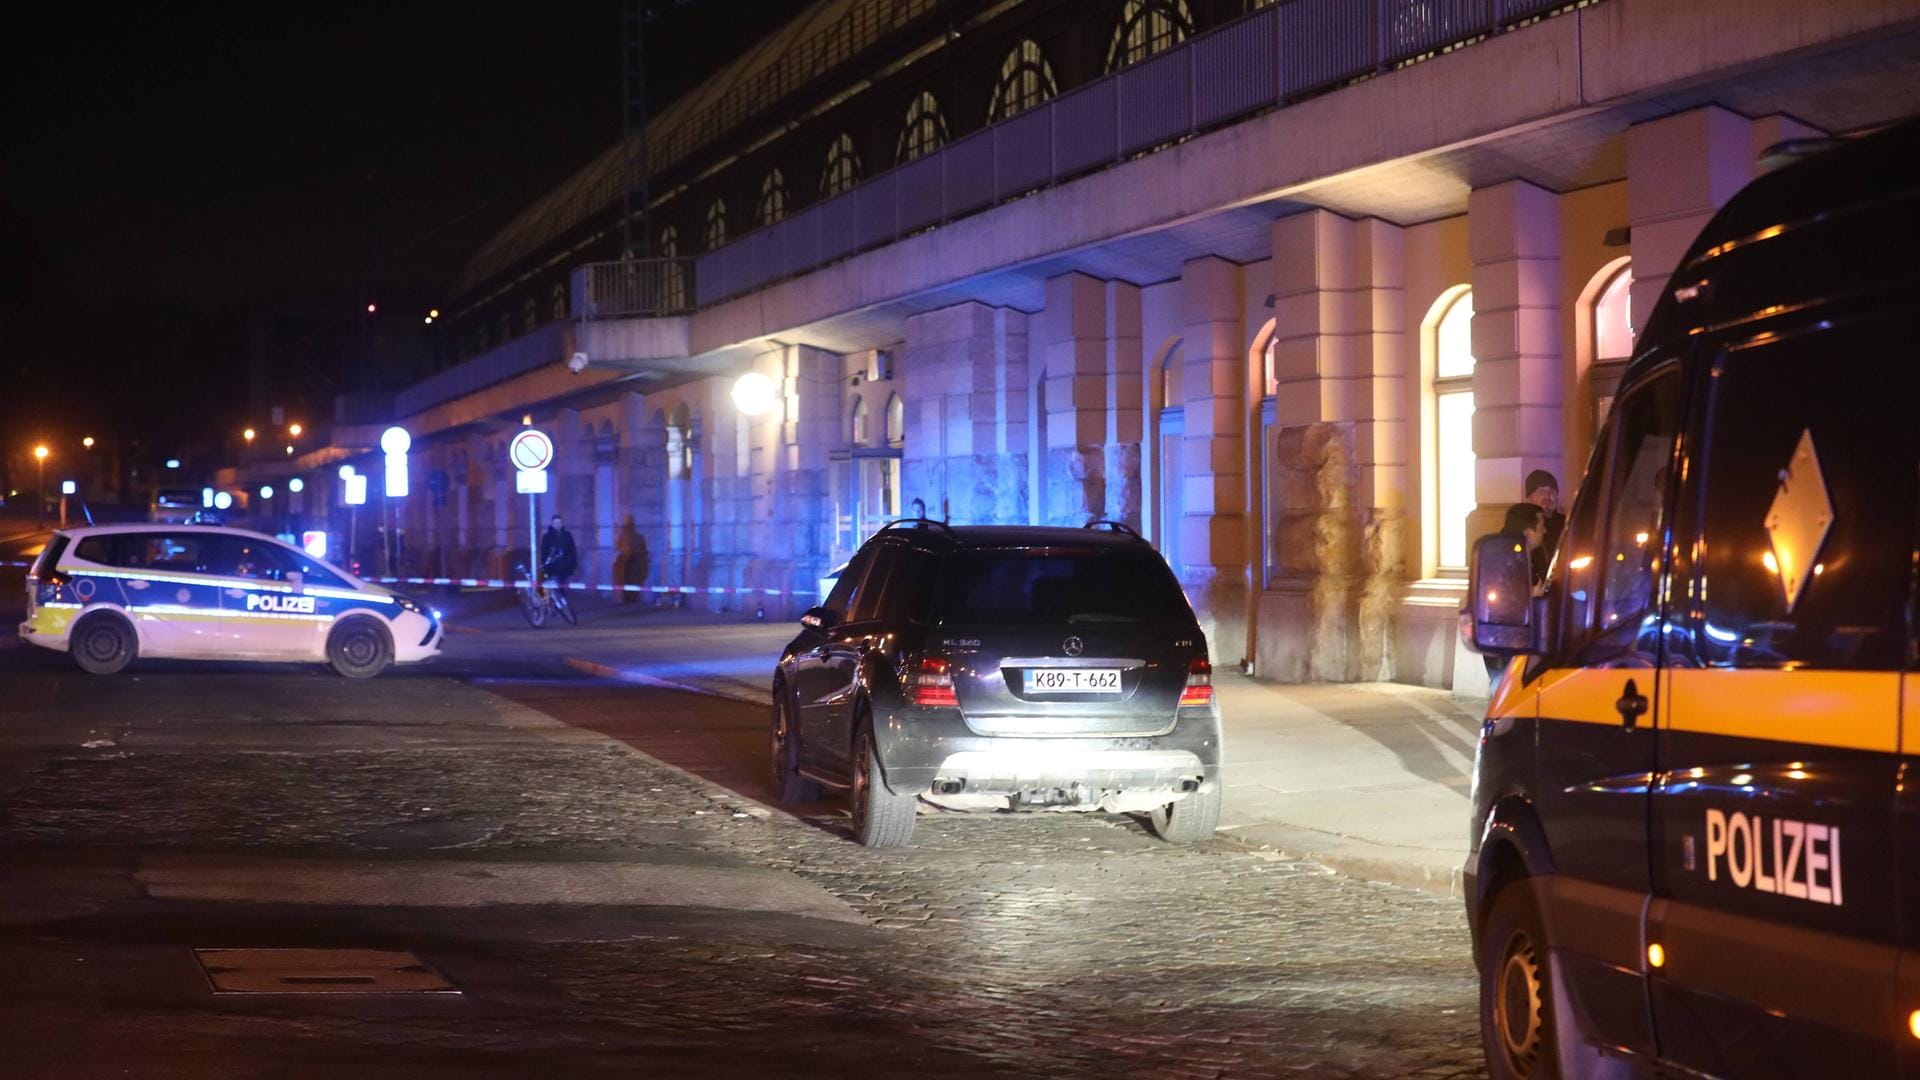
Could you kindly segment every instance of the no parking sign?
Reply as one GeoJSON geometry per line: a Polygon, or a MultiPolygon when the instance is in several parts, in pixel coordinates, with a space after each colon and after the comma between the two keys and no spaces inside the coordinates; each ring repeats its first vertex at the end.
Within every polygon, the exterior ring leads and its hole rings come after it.
{"type": "Polygon", "coordinates": [[[553,457],[553,446],[549,437],[543,432],[533,429],[526,429],[516,433],[509,446],[509,461],[518,471],[544,471],[551,462],[553,457]]]}

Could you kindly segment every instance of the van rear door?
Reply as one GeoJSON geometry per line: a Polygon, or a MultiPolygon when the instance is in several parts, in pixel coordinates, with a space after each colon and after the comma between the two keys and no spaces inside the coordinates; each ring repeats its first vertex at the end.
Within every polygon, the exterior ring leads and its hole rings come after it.
{"type": "Polygon", "coordinates": [[[1894,995],[1901,912],[1912,910],[1912,894],[1903,896],[1895,814],[1901,775],[1901,670],[1907,666],[1920,443],[1913,421],[1920,381],[1911,357],[1911,312],[1866,316],[1818,310],[1740,329],[1701,346],[1712,367],[1698,427],[1706,432],[1682,487],[1668,675],[1654,800],[1654,899],[1647,934],[1665,955],[1648,980],[1662,1057],[1707,1074],[1745,1077],[1893,1075],[1909,1022],[1894,995]]]}

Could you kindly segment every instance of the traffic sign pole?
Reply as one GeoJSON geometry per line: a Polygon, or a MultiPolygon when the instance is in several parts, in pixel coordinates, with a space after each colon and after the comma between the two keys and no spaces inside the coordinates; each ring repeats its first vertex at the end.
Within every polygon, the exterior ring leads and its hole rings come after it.
{"type": "Polygon", "coordinates": [[[541,579],[537,502],[538,492],[545,489],[544,474],[553,458],[553,446],[550,438],[538,429],[526,428],[516,434],[510,441],[508,451],[509,460],[516,470],[518,486],[527,493],[529,502],[529,579],[535,588],[541,579]],[[526,482],[528,473],[542,474],[539,483],[526,482]]]}

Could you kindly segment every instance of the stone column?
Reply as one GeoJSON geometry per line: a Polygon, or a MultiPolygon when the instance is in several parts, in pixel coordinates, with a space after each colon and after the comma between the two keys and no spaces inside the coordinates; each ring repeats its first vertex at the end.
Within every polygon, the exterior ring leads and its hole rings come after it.
{"type": "MultiPolygon", "coordinates": [[[[1715,211],[1752,178],[1757,139],[1752,122],[1719,106],[1709,105],[1633,126],[1627,133],[1628,194],[1633,276],[1631,304],[1636,324],[1642,326],[1685,252],[1715,211]]],[[[1769,129],[1789,130],[1775,123],[1769,129]]]]}
{"type": "Polygon", "coordinates": [[[1360,456],[1373,457],[1372,447],[1358,447],[1363,396],[1372,393],[1370,319],[1361,309],[1373,299],[1359,284],[1355,223],[1327,211],[1309,211],[1275,221],[1272,231],[1275,336],[1274,350],[1276,437],[1263,465],[1274,471],[1267,488],[1273,511],[1271,559],[1275,569],[1264,608],[1268,620],[1258,628],[1257,672],[1284,681],[1350,681],[1357,675],[1357,599],[1363,577],[1363,521],[1357,504],[1360,456]]]}
{"type": "Polygon", "coordinates": [[[1469,519],[1468,540],[1498,531],[1507,508],[1523,498],[1524,479],[1532,469],[1543,468],[1558,473],[1562,459],[1560,291],[1560,220],[1557,195],[1518,180],[1472,191],[1469,198],[1469,250],[1472,263],[1474,394],[1473,442],[1476,459],[1476,509],[1469,519]]]}
{"type": "Polygon", "coordinates": [[[1404,230],[1374,218],[1355,224],[1359,393],[1355,446],[1358,470],[1356,502],[1360,512],[1361,574],[1357,599],[1357,668],[1350,674],[1361,681],[1388,681],[1396,678],[1397,611],[1410,577],[1406,563],[1406,510],[1412,489],[1405,384],[1413,365],[1406,331],[1404,230]]]}
{"type": "Polygon", "coordinates": [[[1105,289],[1106,329],[1105,335],[1106,425],[1103,470],[1106,481],[1104,517],[1142,530],[1142,343],[1141,300],[1139,287],[1123,282],[1108,282],[1105,289]]]}
{"type": "MultiPolygon", "coordinates": [[[[763,486],[757,474],[764,469],[773,473],[765,485],[774,495],[765,515],[755,509],[750,534],[753,551],[778,554],[763,574],[748,576],[748,586],[781,588],[789,602],[783,604],[766,603],[769,614],[784,608],[789,618],[814,605],[819,580],[830,567],[833,525],[828,488],[829,452],[841,444],[842,380],[846,365],[843,355],[798,345],[785,360],[778,451],[763,456],[756,448],[754,456],[755,488],[763,486]]],[[[742,609],[753,611],[760,601],[748,600],[742,609]]]]}
{"type": "Polygon", "coordinates": [[[1077,272],[1049,279],[1045,284],[1045,308],[1041,315],[1045,362],[1046,440],[1043,476],[1046,496],[1041,519],[1045,524],[1077,526],[1106,513],[1107,304],[1106,283],[1077,272]]]}
{"type": "Polygon", "coordinates": [[[1029,445],[1029,316],[1017,310],[1002,308],[993,310],[990,348],[981,352],[976,361],[976,389],[974,405],[976,448],[992,450],[992,515],[979,520],[1000,523],[1024,523],[1028,519],[1029,445]],[[990,399],[982,401],[982,393],[990,394],[990,399]]]}
{"type": "Polygon", "coordinates": [[[1184,263],[1179,290],[1184,323],[1181,392],[1185,411],[1184,466],[1184,514],[1178,571],[1208,639],[1213,662],[1224,668],[1238,663],[1247,655],[1248,550],[1246,541],[1245,464],[1247,361],[1241,313],[1241,268],[1230,261],[1209,256],[1184,263]]]}

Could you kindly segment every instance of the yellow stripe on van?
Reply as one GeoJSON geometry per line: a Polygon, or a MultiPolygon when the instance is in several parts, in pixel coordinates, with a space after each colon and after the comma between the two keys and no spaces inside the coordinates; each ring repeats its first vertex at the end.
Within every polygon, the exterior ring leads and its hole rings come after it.
{"type": "Polygon", "coordinates": [[[1752,669],[1670,669],[1665,688],[1669,696],[1659,722],[1676,731],[1890,753],[1900,751],[1901,673],[1892,671],[1764,670],[1752,669]]]}
{"type": "MultiPolygon", "coordinates": [[[[1652,668],[1589,668],[1560,668],[1546,671],[1539,677],[1539,715],[1542,720],[1556,720],[1608,725],[1621,728],[1623,722],[1616,705],[1630,679],[1638,692],[1653,701],[1657,671],[1652,668]]],[[[1642,729],[1653,727],[1654,719],[1651,708],[1648,714],[1639,718],[1638,724],[1642,729]]]]}

